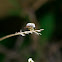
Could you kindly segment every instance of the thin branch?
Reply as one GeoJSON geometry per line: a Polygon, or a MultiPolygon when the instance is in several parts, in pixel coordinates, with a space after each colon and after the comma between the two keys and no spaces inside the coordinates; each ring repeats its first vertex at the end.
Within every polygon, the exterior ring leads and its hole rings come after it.
{"type": "Polygon", "coordinates": [[[2,37],[1,39],[0,37],[0,41],[4,40],[5,39],[13,36],[20,35],[25,36],[25,34],[27,34],[32,33],[30,34],[34,33],[38,35],[41,35],[41,33],[37,33],[43,31],[45,29],[42,29],[38,30],[28,31],[22,32],[22,31],[14,33],[16,34],[12,34],[2,37]]]}

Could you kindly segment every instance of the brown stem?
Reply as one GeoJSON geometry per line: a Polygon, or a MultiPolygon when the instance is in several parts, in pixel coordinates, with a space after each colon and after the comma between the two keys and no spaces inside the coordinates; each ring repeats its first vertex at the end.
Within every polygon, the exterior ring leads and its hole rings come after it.
{"type": "Polygon", "coordinates": [[[7,38],[18,35],[19,34],[11,34],[6,36],[5,36],[1,38],[0,37],[0,41],[1,41],[7,38]]]}

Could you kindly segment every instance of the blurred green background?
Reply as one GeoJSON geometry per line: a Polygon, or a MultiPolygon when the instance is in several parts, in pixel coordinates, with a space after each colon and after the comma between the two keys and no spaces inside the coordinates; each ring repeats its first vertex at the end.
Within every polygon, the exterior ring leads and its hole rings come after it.
{"type": "Polygon", "coordinates": [[[41,28],[45,30],[41,32],[42,34],[42,36],[38,36],[34,34],[26,35],[25,37],[19,36],[12,37],[4,40],[0,42],[0,62],[28,62],[28,58],[32,57],[34,61],[35,62],[62,62],[62,1],[60,0],[0,0],[0,38],[9,34],[14,34],[12,33],[18,32],[25,27],[26,23],[31,22],[35,23],[36,25],[36,29],[40,29],[41,28]]]}

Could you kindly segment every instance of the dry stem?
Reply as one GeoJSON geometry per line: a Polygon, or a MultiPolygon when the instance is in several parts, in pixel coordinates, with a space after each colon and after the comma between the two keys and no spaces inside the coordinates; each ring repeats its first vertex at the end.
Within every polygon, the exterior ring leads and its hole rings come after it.
{"type": "Polygon", "coordinates": [[[41,33],[37,33],[43,31],[45,29],[41,29],[40,30],[28,31],[22,32],[22,31],[14,33],[16,34],[12,34],[2,37],[1,39],[0,37],[0,41],[1,41],[5,39],[13,36],[20,35],[25,36],[25,34],[27,34],[32,33],[30,34],[34,33],[38,35],[41,35],[41,33]]]}

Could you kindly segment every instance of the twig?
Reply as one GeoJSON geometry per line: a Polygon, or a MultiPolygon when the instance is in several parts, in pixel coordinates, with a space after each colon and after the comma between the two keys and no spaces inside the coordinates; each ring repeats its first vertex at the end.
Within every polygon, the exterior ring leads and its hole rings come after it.
{"type": "Polygon", "coordinates": [[[22,31],[14,33],[16,34],[12,34],[2,37],[1,39],[0,37],[0,41],[4,40],[5,39],[13,36],[20,35],[25,36],[25,34],[27,34],[32,33],[30,34],[34,33],[38,35],[41,35],[41,33],[37,33],[43,31],[45,29],[42,29],[38,30],[28,31],[22,32],[22,31]]]}

